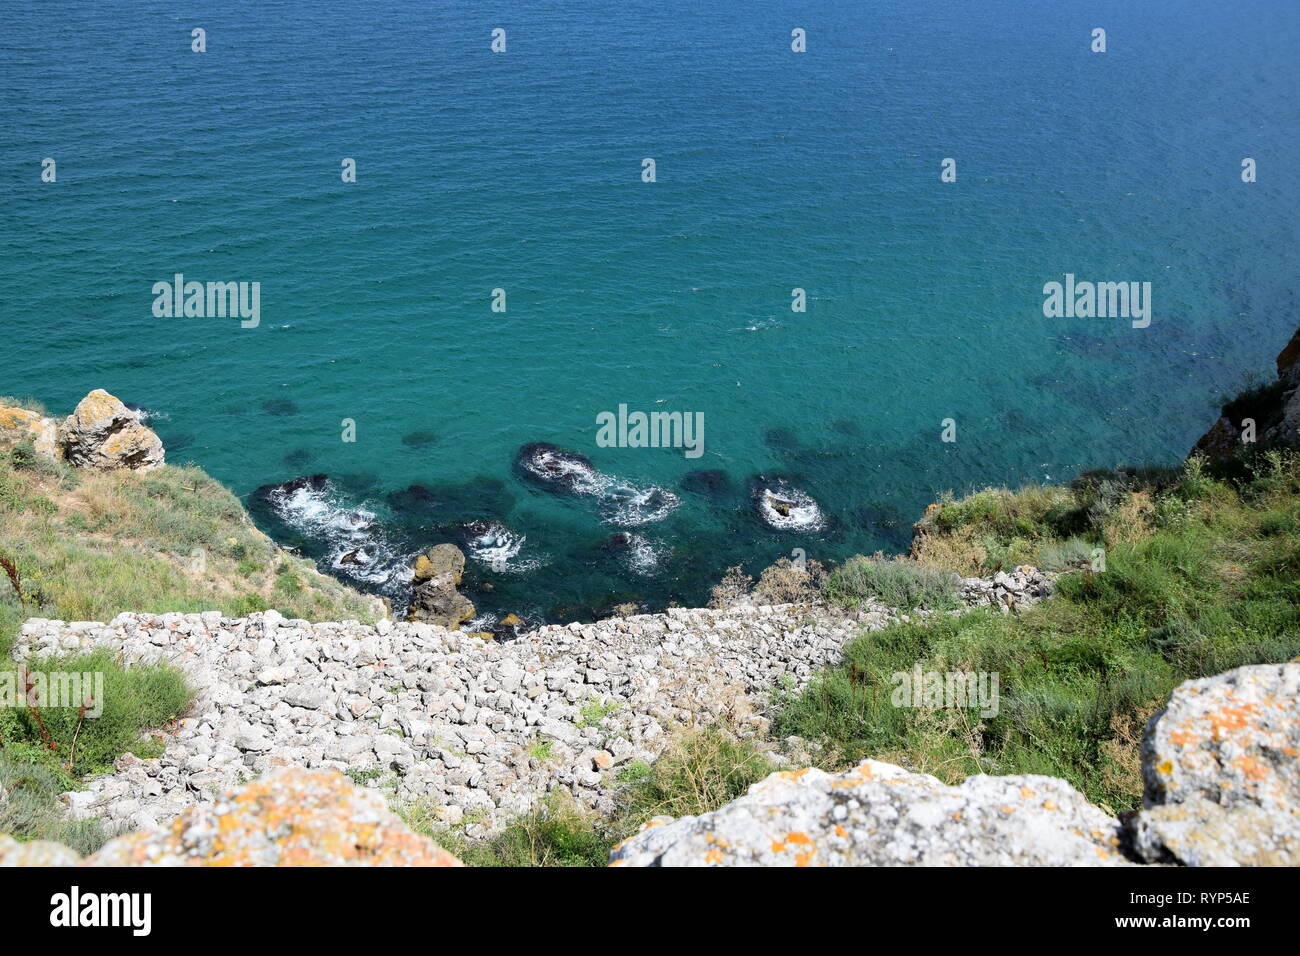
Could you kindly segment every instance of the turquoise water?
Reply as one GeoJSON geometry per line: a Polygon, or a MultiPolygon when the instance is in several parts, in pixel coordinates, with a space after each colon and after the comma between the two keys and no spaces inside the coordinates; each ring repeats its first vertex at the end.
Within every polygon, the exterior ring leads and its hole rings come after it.
{"type": "Polygon", "coordinates": [[[1296,324],[1300,7],[1290,2],[830,2],[811,4],[522,4],[68,3],[8,3],[0,43],[0,300],[7,329],[0,392],[35,395],[61,413],[96,386],[148,408],[174,462],[192,460],[237,490],[278,538],[401,598],[401,559],[477,518],[507,527],[501,569],[484,547],[466,582],[480,608],[562,619],[592,615],[615,600],[697,603],[730,564],[759,568],[799,547],[817,559],[906,546],[909,525],[940,490],[1070,477],[1088,466],[1176,462],[1210,422],[1219,399],[1267,367],[1296,324]],[[1154,321],[1143,330],[1121,319],[1044,319],[1042,285],[1067,273],[1099,281],[1152,281],[1154,321]],[[154,318],[152,284],[180,272],[190,279],[261,282],[261,326],[243,330],[233,318],[154,318]],[[705,454],[692,461],[679,450],[597,447],[597,413],[629,408],[705,414],[705,454]],[[609,477],[598,494],[561,495],[522,480],[511,465],[520,446],[537,440],[577,451],[609,477]],[[825,520],[819,530],[773,530],[757,516],[749,495],[758,474],[811,495],[825,520]],[[257,487],[319,472],[331,482],[279,515],[253,492],[257,487]],[[632,526],[617,487],[659,492],[667,516],[632,526]],[[708,495],[682,489],[686,474],[721,469],[731,486],[708,495]],[[791,28],[808,30],[808,53],[790,52],[791,28]],[[1244,156],[1258,159],[1259,182],[1239,181],[1244,156]],[[1095,26],[1108,29],[1108,53],[1089,52],[1095,26]],[[958,160],[957,183],[939,182],[942,158],[958,160]],[[39,181],[44,156],[58,160],[57,183],[39,181]],[[491,29],[507,29],[507,53],[489,51],[491,29]],[[189,51],[194,26],[207,29],[208,52],[189,51]],[[358,182],[341,182],[341,158],[357,159],[358,182]],[[790,311],[792,288],[807,289],[808,312],[790,311]],[[657,160],[657,183],[641,182],[642,158],[657,160]],[[490,310],[492,289],[507,290],[508,312],[490,310]],[[943,419],[956,419],[958,441],[940,442],[943,419]],[[356,442],[341,441],[342,419],[356,421],[356,442]],[[360,546],[363,565],[338,563],[360,546]]]}

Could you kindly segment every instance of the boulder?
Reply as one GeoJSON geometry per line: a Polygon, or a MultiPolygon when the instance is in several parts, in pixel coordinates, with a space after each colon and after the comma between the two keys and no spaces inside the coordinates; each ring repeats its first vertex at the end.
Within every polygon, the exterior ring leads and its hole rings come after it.
{"type": "Polygon", "coordinates": [[[1174,691],[1166,708],[1152,717],[1143,744],[1144,809],[1130,822],[1136,853],[1150,862],[1178,862],[1188,865],[1300,865],[1300,663],[1246,666],[1214,677],[1185,682],[1174,691]]]}
{"type": "Polygon", "coordinates": [[[413,565],[414,587],[407,615],[408,621],[419,621],[455,629],[475,615],[475,606],[455,589],[462,579],[466,556],[452,544],[439,544],[417,557],[413,565]]]}
{"type": "MultiPolygon", "coordinates": [[[[87,866],[461,866],[460,861],[428,839],[411,831],[385,804],[379,793],[358,788],[338,772],[287,769],[273,772],[252,783],[233,788],[213,802],[194,805],[164,828],[118,837],[79,864],[87,866]]],[[[57,844],[22,844],[0,835],[0,865],[51,866],[77,865],[79,858],[74,851],[57,844]]]]}
{"type": "Polygon", "coordinates": [[[431,580],[446,580],[454,587],[460,583],[465,565],[465,556],[458,548],[450,544],[440,544],[431,548],[416,558],[413,565],[414,581],[417,585],[431,580]]]}
{"type": "Polygon", "coordinates": [[[101,389],[96,389],[83,398],[74,411],[60,426],[58,440],[64,457],[73,465],[103,469],[149,470],[164,464],[164,448],[157,435],[139,421],[139,417],[114,396],[101,389]]]}
{"type": "Polygon", "coordinates": [[[57,435],[58,426],[55,419],[43,417],[35,412],[20,407],[0,405],[0,444],[8,445],[30,440],[38,454],[50,460],[56,459],[58,446],[57,435]]]}
{"type": "Polygon", "coordinates": [[[747,795],[700,817],[657,818],[613,850],[610,865],[635,866],[1131,866],[1121,851],[1121,826],[1062,780],[1041,776],[972,776],[956,787],[881,761],[868,760],[836,776],[814,769],[778,772],[751,787],[747,795]]]}

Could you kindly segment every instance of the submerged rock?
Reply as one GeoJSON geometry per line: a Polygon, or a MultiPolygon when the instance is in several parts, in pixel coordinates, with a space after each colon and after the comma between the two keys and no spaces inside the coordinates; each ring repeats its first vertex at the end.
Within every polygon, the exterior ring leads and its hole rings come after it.
{"type": "Polygon", "coordinates": [[[571,493],[582,492],[591,488],[598,481],[599,473],[586,457],[545,442],[534,442],[522,446],[517,454],[515,464],[517,470],[525,477],[547,488],[571,493]]]}
{"type": "Polygon", "coordinates": [[[1300,663],[1246,666],[1211,678],[1185,682],[1174,691],[1166,708],[1151,719],[1143,745],[1144,809],[1131,821],[1136,851],[1149,862],[1174,861],[1190,865],[1300,865],[1300,663]]]}
{"type": "Polygon", "coordinates": [[[414,587],[407,617],[408,621],[419,621],[455,629],[475,615],[475,606],[456,590],[462,578],[465,562],[465,555],[452,544],[439,544],[417,557],[413,565],[414,587]]]}
{"type": "Polygon", "coordinates": [[[164,465],[165,455],[163,445],[155,433],[140,422],[139,416],[114,396],[101,389],[96,389],[83,398],[74,411],[60,426],[58,440],[64,456],[72,465],[102,469],[148,470],[164,465]]]}
{"type": "Polygon", "coordinates": [[[870,760],[836,776],[814,769],[777,772],[750,788],[749,793],[718,810],[698,817],[657,818],[613,850],[612,866],[1131,866],[1121,851],[1120,825],[1061,779],[1032,775],[1003,777],[971,776],[958,786],[948,786],[929,775],[913,773],[891,764],[870,760]]]}
{"type": "Polygon", "coordinates": [[[257,488],[254,492],[255,497],[274,502],[279,499],[285,499],[302,492],[309,492],[318,493],[324,491],[328,485],[329,481],[327,474],[315,474],[295,478],[281,483],[264,485],[257,488]]]}
{"type": "Polygon", "coordinates": [[[721,469],[705,469],[688,472],[681,480],[681,488],[685,491],[715,501],[724,500],[732,494],[732,486],[731,481],[726,471],[721,469]]]}
{"type": "Polygon", "coordinates": [[[756,481],[753,493],[754,506],[759,516],[768,526],[779,530],[818,531],[825,527],[825,518],[818,505],[810,496],[781,479],[770,481],[761,478],[756,481]]]}

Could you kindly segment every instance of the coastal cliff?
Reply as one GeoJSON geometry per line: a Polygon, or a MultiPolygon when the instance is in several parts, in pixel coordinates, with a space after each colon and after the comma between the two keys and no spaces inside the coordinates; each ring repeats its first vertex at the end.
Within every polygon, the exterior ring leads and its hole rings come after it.
{"type": "MultiPolygon", "coordinates": [[[[169,849],[164,833],[229,817],[247,838],[247,863],[356,862],[322,846],[298,856],[266,837],[265,825],[239,808],[249,778],[275,790],[310,843],[327,829],[308,820],[323,791],[363,816],[386,803],[407,822],[384,819],[401,851],[372,862],[415,866],[450,862],[429,836],[469,862],[576,863],[628,865],[1225,865],[1294,865],[1299,859],[1300,668],[1293,546],[1300,532],[1300,462],[1290,449],[1297,354],[1293,339],[1263,400],[1226,406],[1214,455],[1195,454],[1182,468],[1090,472],[1070,484],[942,497],[921,517],[908,558],[857,558],[831,570],[782,562],[756,582],[734,575],[715,590],[717,607],[540,627],[509,640],[453,629],[467,614],[453,599],[457,563],[448,557],[425,577],[451,584],[437,601],[456,620],[393,622],[376,605],[278,549],[254,528],[235,499],[196,469],[175,469],[110,401],[97,397],[75,428],[30,408],[0,408],[7,444],[1,468],[4,656],[32,670],[72,658],[110,662],[124,675],[165,674],[186,690],[163,721],[133,727],[151,746],[101,745],[95,763],[67,759],[74,725],[5,716],[0,771],[16,781],[15,765],[42,768],[61,789],[59,826],[95,822],[103,836],[62,851],[31,827],[0,843],[0,864],[74,863],[119,831],[136,831],[85,861],[219,863],[221,853],[169,849]],[[992,699],[897,701],[898,676],[997,675],[992,699]],[[85,451],[74,465],[68,435],[85,451]],[[203,569],[188,562],[201,541],[203,569]]],[[[0,830],[7,812],[25,785],[7,783],[0,798],[0,830]]]]}

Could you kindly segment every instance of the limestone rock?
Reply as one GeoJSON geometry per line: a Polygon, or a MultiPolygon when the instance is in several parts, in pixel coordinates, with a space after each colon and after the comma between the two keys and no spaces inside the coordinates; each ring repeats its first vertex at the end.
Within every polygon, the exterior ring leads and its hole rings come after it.
{"type": "Polygon", "coordinates": [[[155,433],[141,423],[137,415],[115,397],[101,389],[96,389],[83,398],[74,411],[63,423],[59,430],[59,443],[65,458],[73,465],[104,469],[148,470],[163,465],[165,456],[162,444],[155,433]]]}
{"type": "Polygon", "coordinates": [[[9,836],[0,833],[0,867],[56,867],[77,865],[80,859],[76,852],[61,844],[47,841],[36,841],[21,843],[9,836]]]}
{"type": "Polygon", "coordinates": [[[361,790],[337,772],[289,769],[273,772],[252,783],[228,791],[215,802],[190,808],[165,829],[131,834],[113,840],[84,862],[90,866],[461,866],[459,861],[433,842],[414,833],[388,809],[377,792],[361,790]]]}
{"type": "Polygon", "coordinates": [[[439,544],[416,558],[413,568],[415,585],[408,611],[408,620],[435,624],[453,629],[474,616],[475,606],[455,589],[461,580],[465,563],[465,555],[452,544],[439,544]]]}
{"type": "Polygon", "coordinates": [[[701,817],[657,818],[611,853],[611,865],[636,866],[1034,866],[1131,865],[1121,851],[1120,825],[1063,781],[1043,776],[969,777],[959,786],[949,786],[928,775],[916,774],[890,764],[869,760],[837,776],[814,769],[779,772],[752,786],[746,796],[701,817]]]}
{"type": "Polygon", "coordinates": [[[0,405],[0,444],[6,445],[24,441],[31,441],[39,455],[51,460],[57,458],[57,423],[54,419],[42,417],[35,412],[15,406],[0,405]]]}
{"type": "Polygon", "coordinates": [[[1149,861],[1175,860],[1190,865],[1300,865],[1300,663],[1294,663],[1247,666],[1210,678],[1185,682],[1174,691],[1166,708],[1151,719],[1143,745],[1144,809],[1132,823],[1136,851],[1149,861]]]}
{"type": "Polygon", "coordinates": [[[430,580],[448,580],[452,586],[458,585],[461,580],[465,564],[465,556],[458,548],[451,544],[441,544],[433,547],[417,557],[413,566],[415,576],[414,580],[417,585],[430,580]]]}

